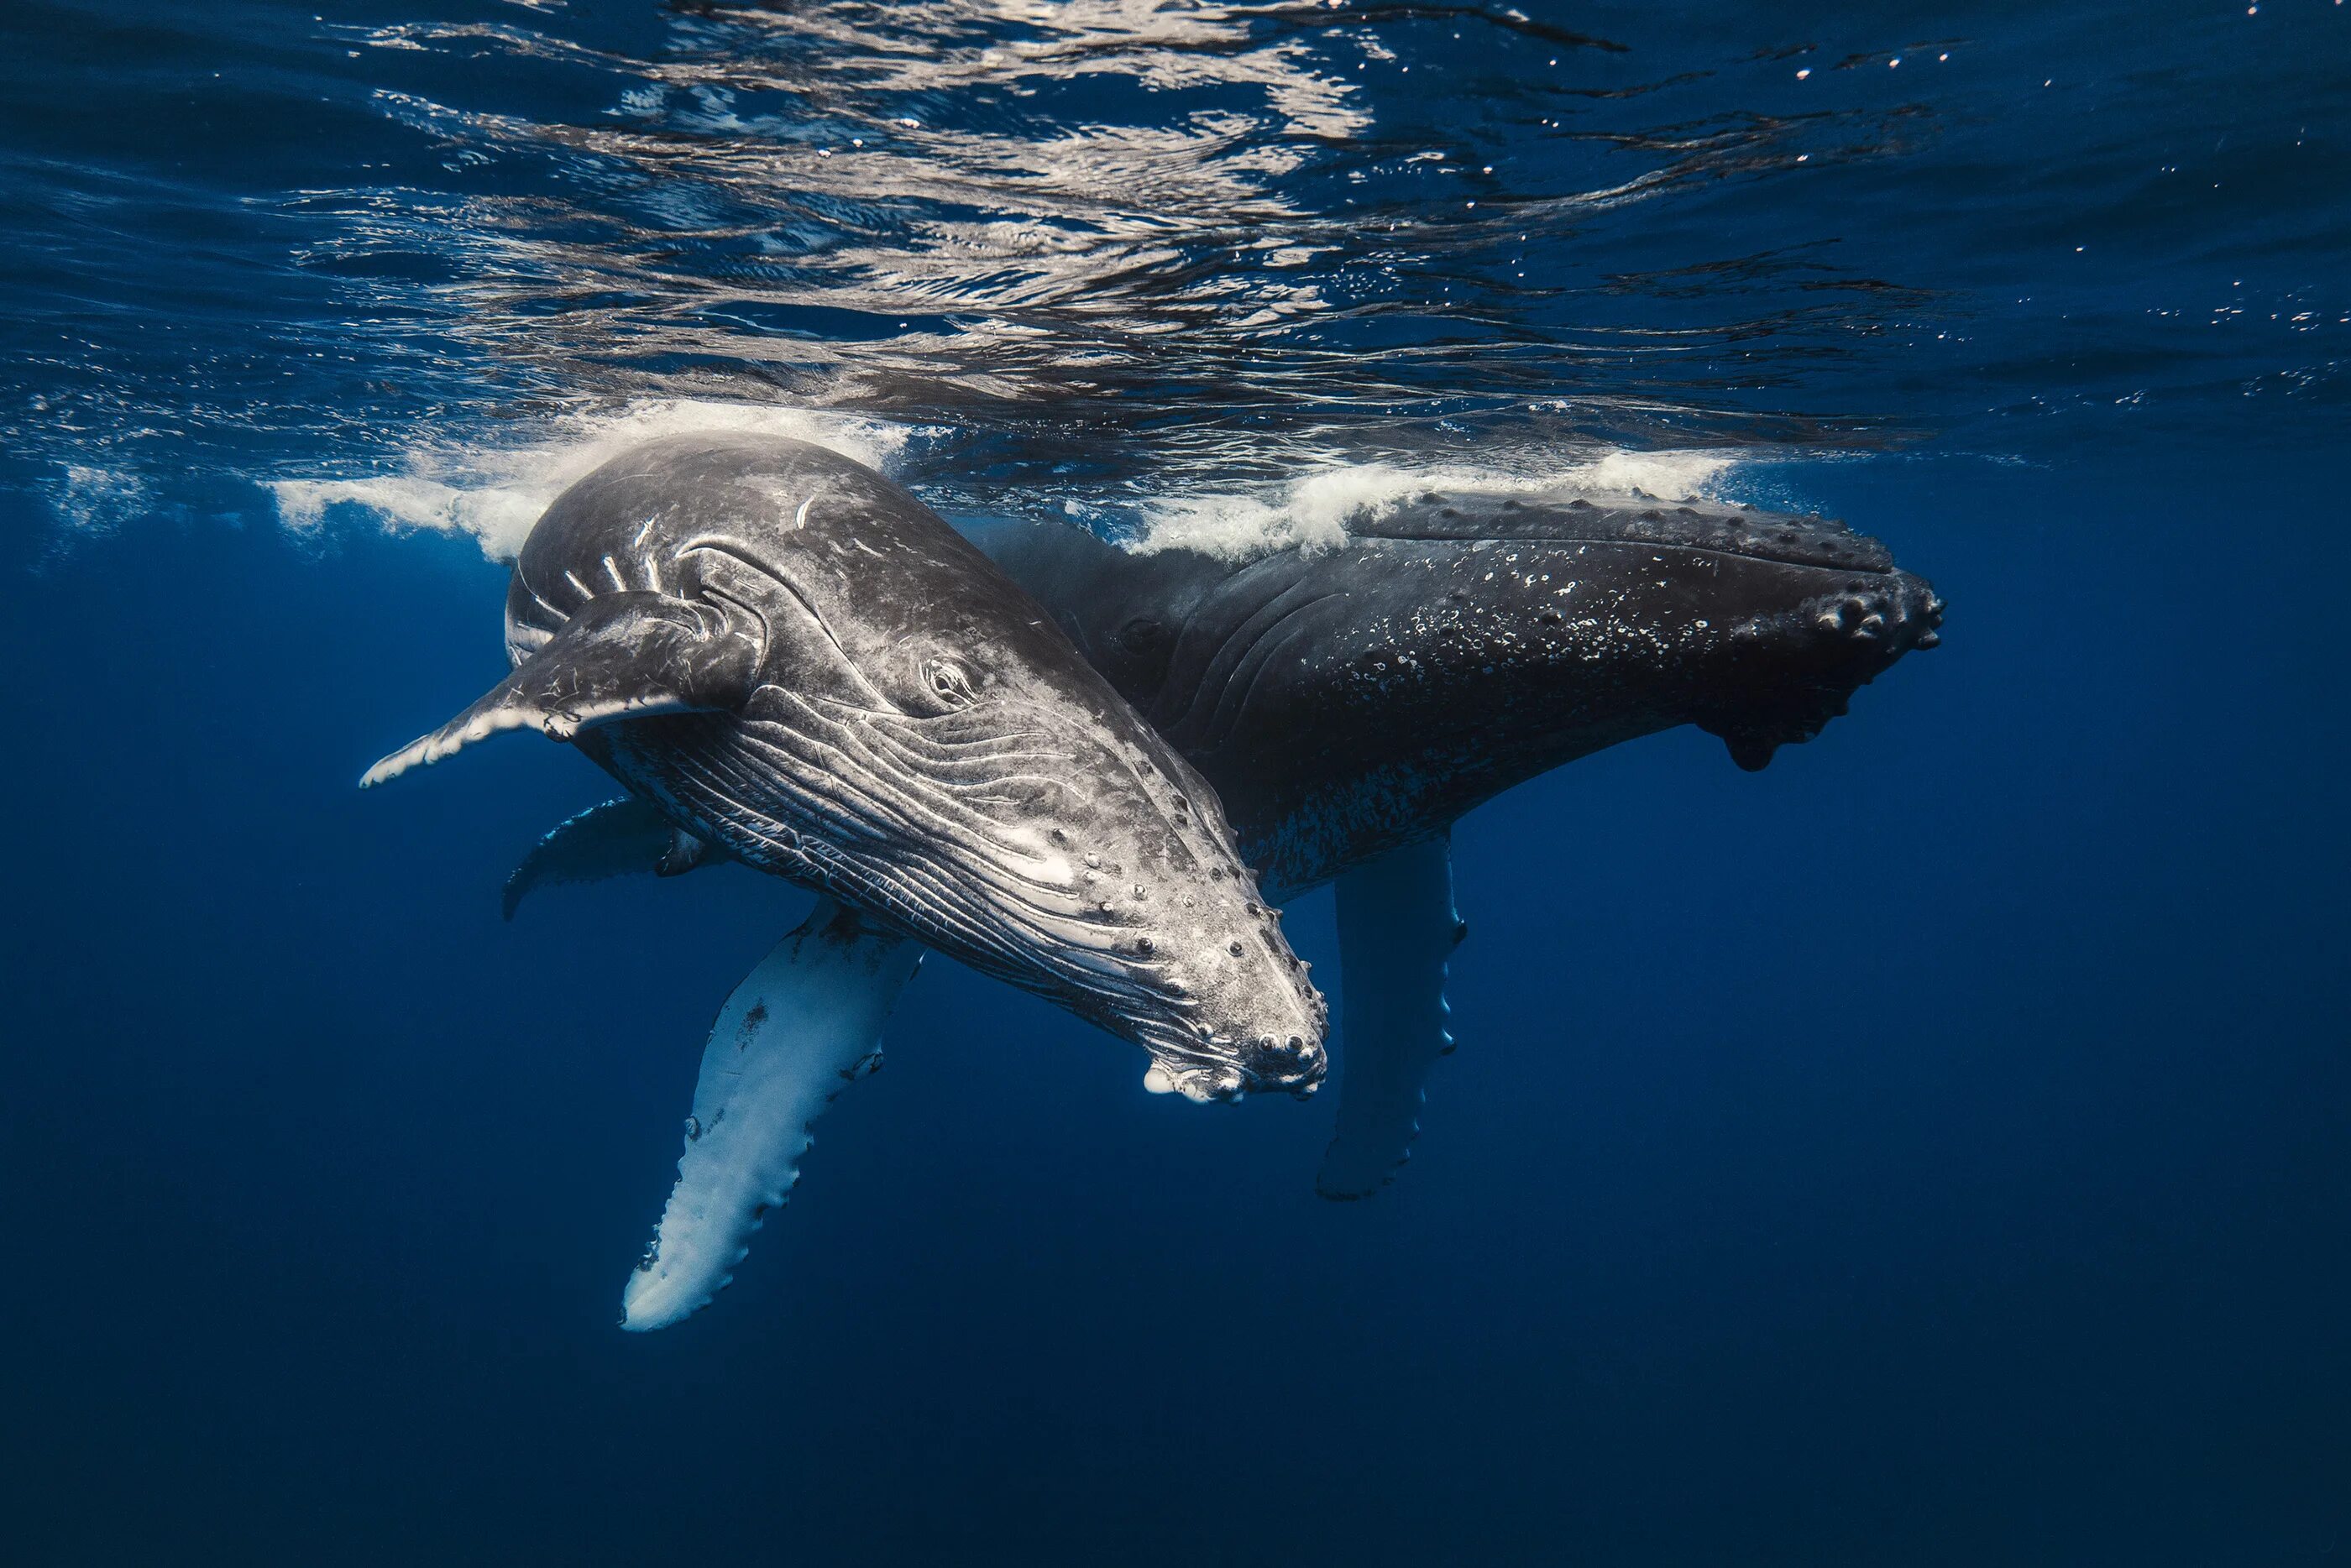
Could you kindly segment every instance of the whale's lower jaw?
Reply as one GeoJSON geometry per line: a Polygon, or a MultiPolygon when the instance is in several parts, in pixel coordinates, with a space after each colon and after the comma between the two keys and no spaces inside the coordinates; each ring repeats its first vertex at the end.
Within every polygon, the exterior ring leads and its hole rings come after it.
{"type": "Polygon", "coordinates": [[[1142,1081],[1146,1091],[1155,1095],[1176,1094],[1196,1103],[1236,1102],[1251,1094],[1284,1090],[1301,1100],[1314,1096],[1326,1075],[1328,1057],[1320,1031],[1311,1040],[1299,1033],[1281,1039],[1265,1035],[1246,1044],[1220,1039],[1198,1040],[1155,1021],[1130,1025],[1127,1031],[1144,1041],[1152,1061],[1142,1081]]]}

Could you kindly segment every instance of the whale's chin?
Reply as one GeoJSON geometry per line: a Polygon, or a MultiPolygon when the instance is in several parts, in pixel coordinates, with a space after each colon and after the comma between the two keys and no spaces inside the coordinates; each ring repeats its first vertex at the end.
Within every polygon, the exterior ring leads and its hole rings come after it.
{"type": "Polygon", "coordinates": [[[1198,1054],[1173,1055],[1155,1047],[1142,1085],[1152,1095],[1178,1095],[1195,1103],[1232,1103],[1252,1094],[1283,1090],[1298,1099],[1310,1098],[1318,1091],[1328,1071],[1328,1055],[1319,1039],[1294,1034],[1282,1043],[1265,1035],[1241,1050],[1224,1041],[1205,1044],[1198,1054]]]}

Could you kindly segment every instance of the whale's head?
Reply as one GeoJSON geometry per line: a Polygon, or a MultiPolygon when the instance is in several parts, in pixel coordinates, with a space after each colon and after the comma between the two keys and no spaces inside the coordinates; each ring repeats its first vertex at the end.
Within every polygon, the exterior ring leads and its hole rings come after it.
{"type": "Polygon", "coordinates": [[[1062,526],[1012,524],[983,536],[990,550],[1053,611],[1081,648],[1180,749],[1216,781],[1249,854],[1270,867],[1272,882],[1294,888],[1447,822],[1504,788],[1606,745],[1687,722],[1721,737],[1741,767],[1762,767],[1779,746],[1812,738],[1864,686],[1909,651],[1936,644],[1944,606],[1924,580],[1896,568],[1884,545],[1827,520],[1643,496],[1428,492],[1355,521],[1336,547],[1280,549],[1239,561],[1178,548],[1129,553],[1062,526]]]}
{"type": "MultiPolygon", "coordinates": [[[[1700,503],[1665,503],[1628,496],[1543,509],[1567,517],[1543,552],[1573,571],[1587,570],[1615,597],[1615,607],[1602,620],[1614,635],[1647,640],[1659,654],[1644,701],[1659,716],[1693,724],[1723,739],[1734,762],[1751,772],[1766,766],[1779,746],[1810,741],[1834,718],[1846,713],[1851,697],[1911,651],[1938,645],[1945,605],[1928,580],[1896,567],[1886,545],[1834,520],[1700,503]]],[[[1541,595],[1511,592],[1494,601],[1542,627],[1552,625],[1541,595]]]]}
{"type": "Polygon", "coordinates": [[[1741,768],[1761,769],[1781,745],[1809,740],[1846,708],[1850,697],[1910,651],[1937,645],[1945,605],[1925,580],[1897,568],[1885,545],[1833,520],[1701,502],[1662,502],[1645,495],[1426,494],[1361,526],[1351,547],[1365,569],[1367,633],[1355,651],[1410,666],[1413,700],[1464,712],[1457,751],[1470,767],[1491,767],[1497,788],[1614,741],[1687,722],[1722,738],[1741,768]]]}
{"type": "Polygon", "coordinates": [[[1148,1087],[1215,1100],[1275,1088],[1308,1094],[1324,1075],[1325,1009],[1239,854],[1214,790],[1080,655],[1049,617],[980,553],[901,489],[838,455],[793,441],[679,437],[624,452],[558,499],[527,541],[509,591],[507,640],[520,677],[625,599],[637,620],[594,675],[688,698],[653,702],[576,732],[577,743],[689,829],[755,866],[822,890],[947,955],[1065,1005],[1149,1052],[1148,1087]]]}

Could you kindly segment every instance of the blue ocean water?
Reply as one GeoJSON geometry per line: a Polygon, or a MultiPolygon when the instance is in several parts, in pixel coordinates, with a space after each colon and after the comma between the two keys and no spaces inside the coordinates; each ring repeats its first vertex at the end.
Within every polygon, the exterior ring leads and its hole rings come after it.
{"type": "MultiPolygon", "coordinates": [[[[0,1320],[0,1552],[33,1563],[2324,1563],[2351,1559],[2351,1063],[2345,1051],[2341,453],[2351,379],[2351,9],[2325,0],[2022,6],[581,3],[89,5],[0,6],[0,641],[12,679],[0,1205],[19,1249],[0,1320]],[[712,423],[825,434],[958,517],[1062,512],[1107,529],[1281,535],[1416,476],[1593,472],[1848,517],[1949,598],[1944,647],[1904,659],[1819,737],[1750,776],[1689,729],[1603,752],[1481,807],[1458,828],[1454,1033],[1410,1167],[1369,1203],[1313,1196],[1328,1101],[1203,1108],[1143,1095],[1134,1053],[1048,1006],[935,960],[893,1016],[888,1068],[826,1116],[802,1185],[711,1310],[658,1335],[617,1332],[618,1289],[667,1188],[703,1033],[719,1000],[808,901],[742,869],[550,890],[502,923],[499,884],[540,831],[611,790],[569,750],[512,740],[366,796],[359,769],[475,694],[501,667],[499,560],[553,489],[628,436],[712,423]]],[[[1290,910],[1301,951],[1336,956],[1328,893],[1290,910]]]]}

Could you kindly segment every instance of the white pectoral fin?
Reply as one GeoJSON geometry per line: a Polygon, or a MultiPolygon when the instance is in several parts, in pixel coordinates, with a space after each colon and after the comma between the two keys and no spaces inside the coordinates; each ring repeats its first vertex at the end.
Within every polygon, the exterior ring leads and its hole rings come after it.
{"type": "Polygon", "coordinates": [[[1441,837],[1401,847],[1343,874],[1334,884],[1342,962],[1339,1108],[1335,1133],[1317,1176],[1317,1192],[1334,1200],[1365,1198],[1392,1180],[1417,1134],[1424,1084],[1435,1061],[1453,1049],[1444,996],[1449,958],[1466,930],[1454,909],[1447,840],[1441,837]]]}
{"type": "Polygon", "coordinates": [[[414,767],[436,763],[471,743],[507,730],[531,729],[567,742],[580,730],[624,718],[733,706],[748,691],[760,652],[757,642],[730,629],[720,610],[657,594],[632,590],[601,596],[582,607],[561,629],[496,686],[451,721],[375,763],[360,779],[361,788],[381,784],[414,767]]]}
{"type": "Polygon", "coordinates": [[[808,920],[779,942],[733,992],[719,1013],[704,1054],[677,1179],[653,1241],[623,1292],[623,1327],[637,1332],[664,1327],[693,1314],[728,1282],[766,1211],[786,1200],[810,1138],[809,1126],[831,1100],[878,1062],[882,1026],[896,997],[918,967],[924,949],[905,937],[875,929],[831,898],[822,898],[808,920]]]}

